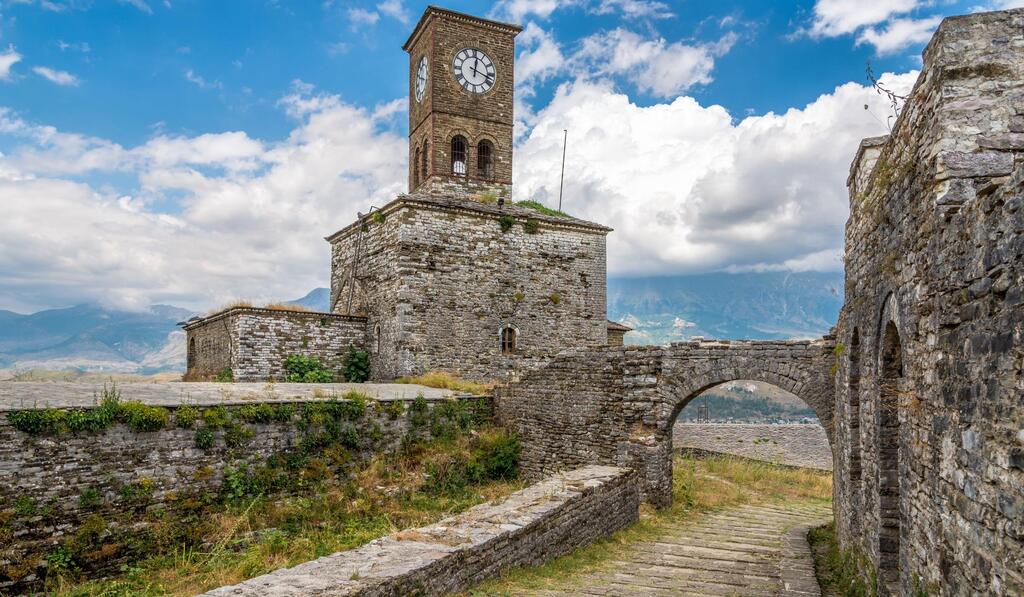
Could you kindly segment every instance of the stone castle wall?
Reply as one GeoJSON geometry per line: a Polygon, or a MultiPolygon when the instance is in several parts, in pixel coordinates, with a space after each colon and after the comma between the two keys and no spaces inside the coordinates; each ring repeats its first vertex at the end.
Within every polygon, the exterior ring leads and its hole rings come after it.
{"type": "Polygon", "coordinates": [[[338,595],[369,597],[404,595],[431,596],[461,593],[476,584],[513,567],[538,565],[609,535],[639,519],[639,499],[634,472],[612,467],[590,466],[549,478],[495,502],[483,504],[429,526],[402,531],[349,551],[341,552],[210,592],[205,595],[338,595]]]}
{"type": "Polygon", "coordinates": [[[849,180],[851,211],[846,234],[846,295],[836,335],[841,348],[836,379],[836,517],[841,544],[862,554],[887,592],[907,594],[920,588],[933,595],[1024,594],[1024,363],[1024,208],[1024,9],[945,19],[925,52],[923,70],[889,138],[863,143],[849,180]]]}
{"type": "MultiPolygon", "coordinates": [[[[165,427],[155,431],[135,431],[120,422],[100,432],[65,432],[58,435],[30,435],[12,426],[11,419],[18,411],[0,412],[0,540],[0,592],[30,588],[41,578],[46,556],[64,541],[75,537],[89,520],[102,520],[104,536],[124,536],[124,540],[106,540],[123,551],[103,554],[101,560],[109,568],[133,556],[128,537],[148,525],[146,513],[163,510],[186,511],[200,496],[221,493],[227,470],[250,465],[254,467],[265,465],[271,456],[296,451],[307,436],[318,433],[318,428],[304,424],[304,408],[321,400],[252,402],[197,406],[200,416],[196,422],[182,423],[180,406],[163,407],[170,413],[165,427]],[[212,428],[204,413],[216,408],[226,423],[212,428]],[[198,437],[203,428],[213,431],[210,446],[201,446],[198,437]]],[[[353,430],[351,442],[342,451],[350,455],[353,467],[378,452],[393,450],[415,427],[408,410],[412,399],[371,402],[363,414],[345,424],[353,430]]],[[[166,386],[167,400],[181,400],[179,383],[166,386]]],[[[443,400],[427,398],[425,418],[443,400]]],[[[417,433],[429,437],[430,425],[415,428],[417,433]]],[[[298,476],[307,474],[301,469],[289,473],[298,476]]],[[[89,409],[73,408],[78,413],[89,409]]]]}
{"type": "Polygon", "coordinates": [[[292,355],[315,356],[330,370],[341,372],[349,347],[364,349],[367,343],[366,318],[337,315],[339,314],[248,308],[235,308],[185,326],[188,357],[187,380],[211,379],[229,368],[235,381],[285,380],[287,373],[284,367],[285,359],[292,355]]]}
{"type": "Polygon", "coordinates": [[[521,207],[489,205],[453,198],[407,196],[385,207],[376,218],[368,217],[366,227],[352,226],[332,237],[332,293],[337,313],[346,311],[350,286],[355,288],[352,313],[367,315],[375,379],[415,374],[438,369],[477,379],[503,379],[522,364],[548,357],[566,347],[599,346],[607,343],[605,235],[608,229],[576,220],[546,216],[521,207]],[[499,334],[505,325],[518,330],[516,355],[502,355],[499,334]],[[511,227],[503,232],[500,218],[509,218],[511,227]],[[356,263],[354,286],[351,282],[352,263],[356,263]]]}

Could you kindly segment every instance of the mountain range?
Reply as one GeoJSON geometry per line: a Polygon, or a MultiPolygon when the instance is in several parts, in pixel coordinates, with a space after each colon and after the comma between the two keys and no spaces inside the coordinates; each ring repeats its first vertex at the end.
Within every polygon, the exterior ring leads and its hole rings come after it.
{"type": "MultiPolygon", "coordinates": [[[[842,302],[843,274],[808,272],[772,272],[636,278],[610,277],[608,283],[608,317],[635,328],[626,337],[628,343],[657,344],[697,337],[768,339],[819,337],[834,325],[842,302]]],[[[28,315],[0,310],[0,370],[76,370],[143,374],[184,370],[185,354],[184,334],[176,324],[196,314],[191,310],[159,304],[140,312],[108,309],[91,303],[72,307],[47,310],[28,315]]],[[[329,306],[329,289],[318,288],[291,302],[313,310],[326,311],[329,306]]]]}

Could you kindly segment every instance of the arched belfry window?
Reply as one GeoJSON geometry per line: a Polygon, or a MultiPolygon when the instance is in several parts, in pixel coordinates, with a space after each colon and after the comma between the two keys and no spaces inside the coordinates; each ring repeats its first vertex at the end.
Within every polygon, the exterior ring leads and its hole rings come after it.
{"type": "Polygon", "coordinates": [[[415,150],[412,169],[413,175],[413,188],[418,187],[420,179],[419,172],[420,174],[419,166],[421,159],[421,152],[419,146],[415,150]]]}
{"type": "Polygon", "coordinates": [[[421,170],[421,179],[425,182],[429,176],[430,150],[430,146],[429,142],[425,142],[423,147],[422,158],[420,166],[421,170]]]}
{"type": "Polygon", "coordinates": [[[506,326],[501,330],[500,337],[501,354],[513,354],[516,352],[517,336],[517,331],[512,326],[506,326]]]}
{"type": "Polygon", "coordinates": [[[493,146],[489,140],[484,140],[479,142],[477,149],[477,176],[483,178],[490,178],[493,174],[493,165],[494,155],[493,146]]]}
{"type": "Polygon", "coordinates": [[[452,139],[451,144],[452,173],[456,175],[465,176],[467,171],[467,144],[465,138],[461,136],[457,136],[452,139]]]}

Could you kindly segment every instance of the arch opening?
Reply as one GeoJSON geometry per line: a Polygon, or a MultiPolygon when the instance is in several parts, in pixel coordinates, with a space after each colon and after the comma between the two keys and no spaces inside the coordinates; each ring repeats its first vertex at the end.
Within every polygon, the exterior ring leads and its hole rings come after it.
{"type": "MultiPolygon", "coordinates": [[[[863,481],[862,476],[862,444],[860,426],[861,411],[860,407],[861,347],[859,331],[855,328],[852,334],[849,350],[847,376],[847,384],[849,411],[849,420],[848,427],[850,452],[849,457],[847,482],[852,491],[856,494],[860,492],[863,481]]],[[[855,518],[858,514],[856,507],[854,513],[855,518]]]]}
{"type": "Polygon", "coordinates": [[[878,495],[879,513],[878,545],[879,563],[878,567],[880,583],[887,587],[890,594],[898,594],[900,553],[902,525],[900,476],[900,433],[899,406],[901,381],[904,374],[901,340],[896,324],[889,320],[884,329],[880,350],[877,428],[878,495]]]}

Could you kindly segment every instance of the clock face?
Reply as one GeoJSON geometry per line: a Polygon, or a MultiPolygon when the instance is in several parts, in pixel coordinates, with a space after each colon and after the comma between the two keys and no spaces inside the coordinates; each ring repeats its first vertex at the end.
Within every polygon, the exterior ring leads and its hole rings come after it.
{"type": "Polygon", "coordinates": [[[471,93],[483,93],[489,90],[494,84],[496,77],[496,69],[490,57],[480,50],[471,48],[466,48],[459,51],[455,56],[453,62],[453,75],[462,87],[471,93]]]}
{"type": "Polygon", "coordinates": [[[428,61],[426,56],[424,55],[421,59],[417,68],[415,82],[414,86],[415,98],[417,102],[421,102],[425,96],[428,73],[428,61]]]}

